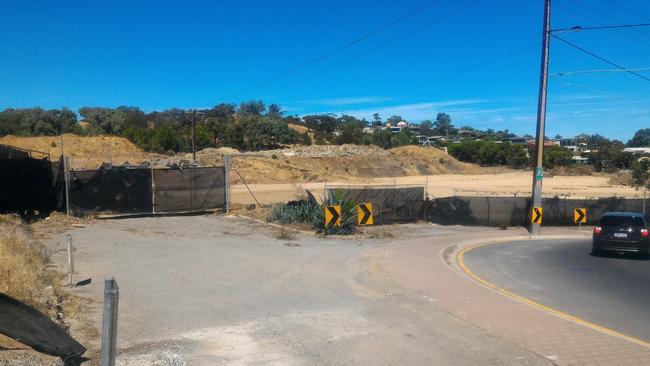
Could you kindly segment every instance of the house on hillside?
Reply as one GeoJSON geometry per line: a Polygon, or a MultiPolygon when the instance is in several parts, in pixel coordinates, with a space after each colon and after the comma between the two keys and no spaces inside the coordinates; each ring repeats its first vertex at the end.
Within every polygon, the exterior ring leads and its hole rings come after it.
{"type": "Polygon", "coordinates": [[[650,147],[633,147],[631,148],[627,148],[623,149],[623,152],[626,152],[631,153],[637,155],[646,155],[646,154],[650,155],[650,147]]]}
{"type": "Polygon", "coordinates": [[[558,138],[560,139],[555,139],[551,141],[558,143],[560,147],[566,148],[567,149],[571,151],[575,154],[579,154],[587,149],[587,145],[588,144],[579,142],[574,138],[558,138]]]}
{"type": "Polygon", "coordinates": [[[419,135],[420,131],[420,129],[419,125],[412,125],[405,121],[400,121],[394,126],[389,123],[386,124],[386,127],[393,133],[398,133],[405,129],[407,129],[411,132],[416,135],[419,135]]]}
{"type": "Polygon", "coordinates": [[[528,139],[524,137],[520,137],[514,136],[516,137],[510,137],[503,139],[503,142],[509,142],[512,144],[522,145],[526,145],[528,140],[528,139]]]}

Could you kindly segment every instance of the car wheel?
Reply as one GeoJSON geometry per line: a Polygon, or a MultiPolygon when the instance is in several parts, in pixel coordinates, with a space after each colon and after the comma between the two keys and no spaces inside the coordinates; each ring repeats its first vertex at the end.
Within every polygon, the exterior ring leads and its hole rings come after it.
{"type": "Polygon", "coordinates": [[[592,246],[592,249],[591,254],[594,256],[598,256],[596,257],[602,256],[603,253],[602,250],[595,246],[592,246]]]}

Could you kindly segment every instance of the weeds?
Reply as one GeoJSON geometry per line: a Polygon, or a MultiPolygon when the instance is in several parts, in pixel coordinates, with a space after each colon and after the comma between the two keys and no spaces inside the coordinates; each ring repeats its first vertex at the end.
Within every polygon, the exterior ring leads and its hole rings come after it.
{"type": "Polygon", "coordinates": [[[60,284],[61,276],[56,272],[48,268],[50,264],[49,254],[44,247],[32,239],[30,231],[14,218],[0,215],[0,292],[4,293],[34,307],[44,313],[48,314],[53,318],[57,319],[57,309],[63,296],[63,292],[60,284]]]}

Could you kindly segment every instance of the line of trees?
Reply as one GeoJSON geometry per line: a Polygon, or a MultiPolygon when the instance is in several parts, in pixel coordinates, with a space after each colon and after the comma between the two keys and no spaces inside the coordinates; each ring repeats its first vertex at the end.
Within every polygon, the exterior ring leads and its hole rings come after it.
{"type": "MultiPolygon", "coordinates": [[[[147,151],[165,152],[170,151],[189,151],[191,147],[192,129],[192,119],[195,123],[195,144],[197,148],[226,146],[244,150],[258,150],[274,148],[287,144],[371,144],[386,148],[419,143],[416,137],[408,128],[393,134],[389,129],[376,128],[370,133],[366,133],[365,128],[382,126],[386,124],[396,125],[404,119],[397,115],[390,116],[384,122],[379,114],[375,113],[370,121],[347,115],[336,116],[331,114],[309,115],[301,117],[287,116],[280,106],[275,104],[266,105],[263,101],[248,101],[238,105],[223,103],[208,109],[195,110],[171,109],[146,113],[138,108],[122,106],[116,108],[82,107],[76,113],[68,108],[47,110],[41,108],[9,109],[0,112],[0,136],[11,134],[24,136],[55,135],[66,133],[75,133],[81,135],[115,135],[125,137],[147,151]],[[290,124],[303,125],[311,132],[298,133],[290,124]]],[[[445,113],[438,113],[434,121],[426,120],[420,123],[420,134],[427,136],[445,136],[450,153],[460,160],[489,166],[502,165],[516,168],[528,166],[530,162],[525,150],[521,146],[494,142],[516,136],[509,131],[480,130],[467,126],[457,128],[453,125],[451,116],[445,113]]],[[[622,151],[624,147],[650,146],[650,127],[638,131],[626,144],[597,135],[581,135],[576,137],[576,141],[586,143],[592,151],[588,157],[595,170],[608,172],[620,169],[628,169],[634,160],[634,155],[622,151]]],[[[549,168],[573,164],[571,153],[564,148],[547,148],[545,156],[545,166],[549,168]]]]}

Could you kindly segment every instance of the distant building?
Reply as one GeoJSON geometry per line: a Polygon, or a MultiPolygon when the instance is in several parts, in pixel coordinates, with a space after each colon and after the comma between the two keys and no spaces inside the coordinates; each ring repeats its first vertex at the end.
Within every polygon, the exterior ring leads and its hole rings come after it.
{"type": "MultiPolygon", "coordinates": [[[[561,145],[557,142],[548,140],[545,140],[544,143],[544,147],[558,147],[561,145]]],[[[527,140],[526,143],[529,149],[531,149],[535,147],[536,145],[536,141],[533,139],[529,139],[531,140],[527,140]]]]}
{"type": "Polygon", "coordinates": [[[398,133],[402,131],[403,129],[407,129],[411,131],[414,135],[419,135],[420,131],[420,129],[419,125],[411,125],[407,123],[409,122],[404,121],[400,121],[394,126],[393,126],[389,123],[386,124],[386,127],[389,128],[392,133],[398,133]]]}
{"type": "Polygon", "coordinates": [[[510,137],[503,139],[503,142],[509,142],[513,144],[525,145],[528,141],[528,139],[524,137],[520,137],[514,136],[516,137],[510,137]]]}
{"type": "Polygon", "coordinates": [[[622,150],[625,152],[627,152],[632,153],[636,155],[640,155],[649,154],[650,156],[650,147],[635,147],[633,148],[626,148],[622,150]]]}
{"type": "Polygon", "coordinates": [[[561,139],[556,139],[551,141],[558,143],[560,147],[566,148],[567,149],[577,154],[578,153],[585,151],[587,148],[587,144],[578,142],[575,138],[559,138],[561,139]]]}

